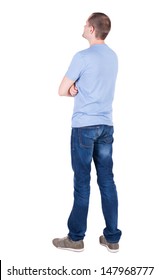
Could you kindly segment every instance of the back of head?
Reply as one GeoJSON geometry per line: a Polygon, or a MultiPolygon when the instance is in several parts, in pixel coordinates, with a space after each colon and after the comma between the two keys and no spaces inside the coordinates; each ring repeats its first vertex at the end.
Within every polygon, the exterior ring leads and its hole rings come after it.
{"type": "Polygon", "coordinates": [[[104,40],[107,36],[111,28],[111,22],[109,18],[106,14],[98,12],[95,12],[97,13],[93,13],[89,18],[88,21],[90,26],[93,26],[95,30],[95,35],[97,39],[101,39],[104,40]]]}

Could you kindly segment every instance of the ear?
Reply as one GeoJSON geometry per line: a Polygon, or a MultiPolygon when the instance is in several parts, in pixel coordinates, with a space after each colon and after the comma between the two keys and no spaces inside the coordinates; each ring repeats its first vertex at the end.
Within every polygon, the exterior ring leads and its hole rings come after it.
{"type": "Polygon", "coordinates": [[[95,29],[93,26],[90,26],[90,32],[92,35],[95,29]]]}

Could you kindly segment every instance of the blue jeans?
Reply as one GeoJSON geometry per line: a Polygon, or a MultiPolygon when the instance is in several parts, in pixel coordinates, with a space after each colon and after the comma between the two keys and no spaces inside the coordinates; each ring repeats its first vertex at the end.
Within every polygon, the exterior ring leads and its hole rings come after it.
{"type": "Polygon", "coordinates": [[[94,125],[96,126],[91,126],[76,128],[72,128],[71,143],[71,154],[72,166],[74,173],[74,201],[72,210],[68,219],[68,227],[69,231],[68,235],[72,240],[76,241],[84,239],[85,234],[87,227],[87,217],[89,204],[90,190],[90,184],[91,162],[94,161],[97,174],[97,181],[100,190],[102,209],[106,226],[103,231],[104,236],[108,242],[113,243],[118,242],[121,236],[121,231],[117,228],[118,214],[118,201],[116,188],[113,177],[112,143],[113,143],[113,126],[101,125],[94,125]]]}

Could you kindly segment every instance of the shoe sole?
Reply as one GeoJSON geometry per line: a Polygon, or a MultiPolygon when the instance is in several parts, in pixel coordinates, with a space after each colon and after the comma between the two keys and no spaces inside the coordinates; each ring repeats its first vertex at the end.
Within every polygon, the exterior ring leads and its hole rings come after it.
{"type": "Polygon", "coordinates": [[[100,245],[106,247],[108,251],[112,253],[116,253],[119,252],[119,249],[110,249],[108,246],[108,245],[100,243],[100,245]]]}
{"type": "Polygon", "coordinates": [[[83,249],[79,249],[67,248],[59,247],[55,247],[58,249],[66,250],[76,252],[81,252],[85,250],[83,249]]]}

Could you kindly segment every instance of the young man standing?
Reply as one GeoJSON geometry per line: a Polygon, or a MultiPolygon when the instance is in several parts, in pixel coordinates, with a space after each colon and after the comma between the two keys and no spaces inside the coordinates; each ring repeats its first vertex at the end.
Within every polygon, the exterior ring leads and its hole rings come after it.
{"type": "Polygon", "coordinates": [[[102,209],[105,221],[105,227],[102,235],[99,239],[100,244],[106,247],[111,252],[117,252],[119,249],[119,240],[121,236],[121,230],[117,228],[118,218],[118,201],[117,192],[113,177],[113,164],[112,155],[113,133],[112,110],[112,104],[114,96],[116,78],[117,76],[118,64],[117,57],[114,51],[107,46],[104,41],[110,30],[111,26],[111,22],[108,16],[102,13],[93,13],[88,19],[84,28],[83,37],[88,40],[90,47],[75,54],[69,67],[59,87],[59,96],[74,96],[74,109],[72,119],[71,152],[72,167],[74,172],[74,201],[71,213],[68,219],[68,226],[69,232],[67,237],[63,238],[56,238],[52,241],[54,246],[61,249],[66,249],[76,251],[82,251],[84,248],[84,239],[87,227],[87,219],[90,191],[90,184],[91,162],[94,161],[97,174],[97,181],[100,189],[102,209]]]}

